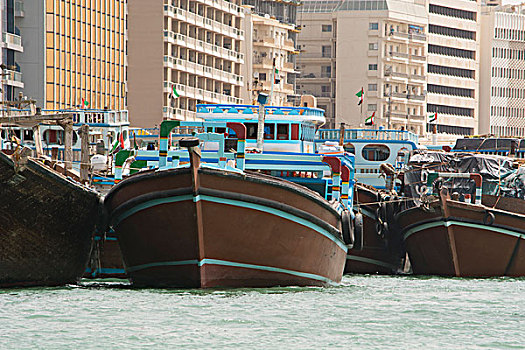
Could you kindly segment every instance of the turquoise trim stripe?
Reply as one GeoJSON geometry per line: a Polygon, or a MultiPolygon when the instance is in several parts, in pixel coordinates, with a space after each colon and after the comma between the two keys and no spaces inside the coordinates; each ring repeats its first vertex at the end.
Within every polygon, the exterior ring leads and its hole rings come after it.
{"type": "Polygon", "coordinates": [[[267,207],[262,205],[250,203],[242,201],[227,199],[205,195],[199,195],[194,197],[191,195],[180,195],[182,196],[177,196],[151,200],[140,204],[121,214],[115,221],[114,227],[128,217],[138,212],[158,205],[189,200],[193,200],[193,202],[197,202],[201,200],[217,203],[247,208],[268,213],[297,223],[314,230],[334,242],[346,253],[348,249],[346,245],[324,229],[314,224],[309,221],[277,209],[267,207]]]}
{"type": "Polygon", "coordinates": [[[340,284],[328,278],[314,274],[280,268],[267,266],[233,262],[224,260],[212,259],[202,259],[201,261],[195,260],[190,260],[167,262],[150,263],[127,268],[127,272],[134,272],[140,270],[156,267],[170,266],[174,266],[195,265],[201,267],[205,265],[216,265],[243,268],[280,273],[321,281],[336,286],[340,284]]]}
{"type": "Polygon", "coordinates": [[[331,234],[327,231],[320,227],[314,224],[309,221],[277,209],[267,207],[262,205],[235,200],[209,196],[207,195],[200,195],[198,200],[202,200],[217,203],[230,205],[252,209],[272,214],[297,223],[312,229],[318,232],[338,245],[346,253],[348,250],[347,246],[342,242],[338,240],[331,234]]]}
{"type": "Polygon", "coordinates": [[[352,255],[348,254],[346,258],[347,260],[351,260],[370,264],[375,265],[381,266],[392,269],[393,270],[397,269],[397,266],[381,261],[364,257],[352,255]]]}
{"type": "Polygon", "coordinates": [[[158,199],[156,199],[142,203],[134,207],[123,213],[114,220],[114,226],[117,226],[121,222],[130,216],[140,211],[159,205],[177,202],[189,200],[193,199],[193,195],[189,194],[190,195],[183,195],[174,197],[170,197],[158,199]]]}
{"type": "Polygon", "coordinates": [[[412,228],[406,231],[404,235],[405,240],[410,236],[415,233],[424,230],[440,226],[447,228],[454,225],[459,226],[468,227],[483,230],[487,230],[511,236],[519,238],[525,239],[525,235],[514,231],[498,227],[486,225],[471,223],[450,220],[448,221],[439,221],[422,224],[412,228]]]}

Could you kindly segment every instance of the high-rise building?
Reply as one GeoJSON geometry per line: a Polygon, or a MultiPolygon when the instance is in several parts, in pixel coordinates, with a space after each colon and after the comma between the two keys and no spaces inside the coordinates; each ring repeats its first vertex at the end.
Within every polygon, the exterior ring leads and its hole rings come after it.
{"type": "Polygon", "coordinates": [[[164,119],[194,120],[196,116],[196,104],[201,103],[241,103],[241,89],[245,83],[240,69],[244,62],[244,56],[241,52],[245,38],[242,23],[244,12],[239,0],[228,1],[224,0],[128,0],[128,17],[130,22],[128,47],[129,61],[128,72],[130,120],[133,126],[150,127],[159,124],[164,119]]]}
{"type": "Polygon", "coordinates": [[[23,12],[17,19],[17,24],[24,42],[24,53],[20,55],[19,63],[23,74],[24,94],[37,100],[37,105],[49,109],[90,108],[121,110],[126,108],[126,0],[30,1],[15,0],[24,6],[23,12]]]}
{"type": "Polygon", "coordinates": [[[427,20],[427,9],[425,0],[402,0],[364,1],[346,0],[341,2],[312,0],[304,2],[304,6],[299,9],[298,22],[301,26],[301,31],[298,37],[298,46],[301,50],[297,60],[297,66],[301,74],[297,80],[297,92],[311,94],[318,97],[318,106],[327,110],[329,127],[333,127],[342,122],[353,127],[363,127],[366,118],[374,115],[376,126],[398,129],[407,129],[420,134],[424,132],[426,123],[425,113],[427,20]],[[358,106],[358,98],[354,95],[363,89],[363,104],[358,106]]]}
{"type": "Polygon", "coordinates": [[[480,133],[489,133],[501,136],[512,136],[525,137],[525,4],[520,5],[509,5],[495,8],[483,7],[481,17],[480,96],[479,100],[480,118],[479,123],[480,133]]]}
{"type": "Polygon", "coordinates": [[[250,54],[246,55],[247,64],[244,70],[246,82],[244,89],[243,97],[246,102],[254,101],[259,92],[267,93],[270,97],[268,104],[273,105],[287,105],[295,94],[293,82],[296,73],[294,59],[296,52],[294,40],[296,30],[295,25],[282,22],[267,14],[263,16],[253,13],[251,9],[247,8],[246,18],[245,22],[248,27],[244,31],[250,33],[246,35],[246,45],[250,54]]]}
{"type": "Polygon", "coordinates": [[[24,83],[22,78],[22,74],[20,70],[19,59],[24,50],[18,26],[18,19],[23,16],[23,5],[20,1],[8,0],[0,0],[0,25],[2,33],[2,46],[1,63],[4,67],[1,71],[1,78],[2,82],[1,86],[3,99],[12,100],[18,97],[18,93],[24,88],[24,83]]]}
{"type": "MultiPolygon", "coordinates": [[[[437,133],[457,136],[477,134],[478,130],[479,68],[479,45],[480,41],[479,28],[480,1],[466,0],[429,0],[428,55],[427,78],[427,114],[437,113],[437,133]]],[[[432,129],[434,125],[428,125],[428,132],[432,129]]]]}

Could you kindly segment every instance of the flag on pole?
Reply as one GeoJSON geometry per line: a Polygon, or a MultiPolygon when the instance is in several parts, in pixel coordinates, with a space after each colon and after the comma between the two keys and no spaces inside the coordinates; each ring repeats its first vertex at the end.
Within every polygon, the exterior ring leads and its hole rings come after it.
{"type": "Polygon", "coordinates": [[[83,98],[82,99],[82,108],[87,108],[89,106],[89,102],[83,98]]]}
{"type": "Polygon", "coordinates": [[[369,117],[365,119],[365,124],[366,126],[370,126],[375,125],[375,110],[372,115],[369,117]]]}
{"type": "Polygon", "coordinates": [[[437,113],[438,112],[434,113],[428,116],[428,123],[435,123],[437,120],[437,113]]]}
{"type": "Polygon", "coordinates": [[[118,152],[123,149],[124,149],[124,143],[123,134],[119,132],[112,145],[112,147],[110,153],[110,154],[114,154],[118,152]]]}
{"type": "Polygon", "coordinates": [[[361,90],[356,93],[356,96],[359,98],[358,105],[361,105],[363,103],[364,97],[364,91],[362,87],[361,90]]]}
{"type": "Polygon", "coordinates": [[[180,96],[175,87],[175,85],[173,85],[172,88],[172,92],[170,94],[170,98],[178,98],[180,96]]]}

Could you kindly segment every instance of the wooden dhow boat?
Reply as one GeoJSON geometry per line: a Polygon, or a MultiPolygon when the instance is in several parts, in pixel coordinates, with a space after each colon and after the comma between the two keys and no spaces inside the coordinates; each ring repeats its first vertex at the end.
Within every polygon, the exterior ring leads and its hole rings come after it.
{"type": "Polygon", "coordinates": [[[20,148],[10,156],[0,151],[0,192],[2,196],[0,203],[0,287],[53,286],[76,283],[83,274],[87,264],[92,244],[92,239],[101,206],[97,193],[46,166],[40,161],[28,157],[31,151],[27,148],[20,148]]]}
{"type": "Polygon", "coordinates": [[[168,166],[168,134],[181,122],[165,121],[161,124],[160,136],[159,168],[140,172],[121,181],[106,195],[105,204],[110,216],[110,224],[117,236],[122,252],[126,271],[134,286],[202,288],[217,287],[249,287],[327,285],[340,283],[348,250],[341,233],[351,231],[351,214],[338,203],[330,203],[316,193],[302,186],[264,174],[243,171],[246,128],[240,123],[228,123],[228,127],[237,133],[238,141],[236,157],[238,168],[201,164],[198,139],[180,139],[180,146],[189,148],[190,164],[172,168],[168,166]]]}
{"type": "Polygon", "coordinates": [[[525,203],[523,199],[482,194],[482,175],[471,173],[447,173],[433,172],[428,175],[429,188],[435,188],[435,194],[421,204],[402,211],[397,215],[397,220],[403,231],[403,235],[414,274],[465,277],[525,276],[525,203]],[[442,179],[457,178],[469,179],[475,183],[475,192],[459,196],[441,185],[442,179]]]}

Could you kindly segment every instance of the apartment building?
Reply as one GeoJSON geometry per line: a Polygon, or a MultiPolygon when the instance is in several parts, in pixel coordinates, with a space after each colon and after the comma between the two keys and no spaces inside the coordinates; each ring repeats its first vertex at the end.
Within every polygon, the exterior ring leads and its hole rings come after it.
{"type": "Polygon", "coordinates": [[[244,55],[241,51],[245,39],[242,24],[244,13],[239,0],[228,1],[224,0],[128,0],[128,19],[130,23],[128,47],[129,61],[128,72],[130,120],[133,126],[150,127],[157,125],[164,119],[192,120],[196,119],[196,104],[201,103],[242,103],[241,89],[244,85],[244,79],[241,73],[241,67],[244,63],[244,55]]]}
{"type": "MultiPolygon", "coordinates": [[[[437,126],[437,131],[443,139],[476,134],[478,133],[478,127],[479,113],[478,109],[479,89],[480,5],[480,1],[466,0],[429,0],[429,7],[427,87],[427,114],[438,113],[437,126]]],[[[428,132],[432,131],[433,125],[428,125],[428,132]]]]}
{"type": "Polygon", "coordinates": [[[483,7],[481,17],[481,52],[480,68],[479,131],[483,134],[491,133],[500,136],[510,136],[525,137],[525,4],[520,5],[510,5],[499,7],[483,7]]]}
{"type": "Polygon", "coordinates": [[[381,126],[386,128],[410,130],[420,134],[425,131],[426,121],[425,108],[427,36],[427,9],[425,0],[404,0],[360,1],[346,0],[342,2],[318,1],[306,1],[298,14],[298,22],[301,26],[301,31],[298,37],[298,47],[301,51],[297,60],[297,66],[301,73],[297,80],[298,92],[311,94],[318,97],[318,106],[327,110],[329,127],[334,127],[342,122],[352,127],[363,127],[366,118],[375,114],[376,127],[381,126]],[[357,105],[358,99],[355,95],[362,88],[364,92],[364,100],[361,106],[357,105]]]}
{"type": "Polygon", "coordinates": [[[20,1],[10,0],[0,0],[0,26],[2,33],[2,51],[0,61],[4,68],[1,71],[2,89],[2,98],[8,100],[12,100],[18,97],[18,93],[24,88],[24,83],[22,79],[19,62],[20,54],[24,52],[22,41],[18,27],[17,19],[23,16],[23,5],[20,1]]]}
{"type": "Polygon", "coordinates": [[[24,42],[24,50],[18,61],[23,73],[24,95],[37,100],[37,105],[49,109],[87,108],[121,110],[126,109],[126,0],[36,1],[16,0],[18,6],[23,6],[23,11],[18,11],[17,24],[24,42]]]}
{"type": "Polygon", "coordinates": [[[257,94],[263,92],[269,95],[269,105],[287,105],[295,93],[293,82],[296,73],[293,55],[297,54],[293,38],[296,31],[295,25],[282,22],[268,14],[260,15],[253,12],[251,8],[247,8],[245,24],[250,27],[244,31],[250,33],[250,39],[246,41],[247,49],[246,61],[250,61],[245,70],[246,83],[244,88],[243,99],[247,102],[256,100],[257,94]]]}

